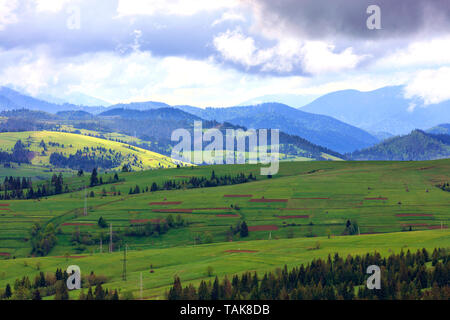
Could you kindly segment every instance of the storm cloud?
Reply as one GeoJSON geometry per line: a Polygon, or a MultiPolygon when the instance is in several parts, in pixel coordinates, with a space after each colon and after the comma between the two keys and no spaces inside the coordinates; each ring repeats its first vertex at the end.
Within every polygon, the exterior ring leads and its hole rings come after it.
{"type": "Polygon", "coordinates": [[[396,38],[412,36],[423,34],[431,34],[444,33],[450,31],[450,2],[446,0],[338,0],[331,1],[325,0],[247,0],[255,9],[260,23],[266,30],[273,29],[280,29],[304,38],[314,39],[347,38],[351,39],[360,38],[374,39],[385,38],[396,38]],[[368,30],[366,23],[369,16],[366,9],[371,5],[378,5],[381,10],[381,30],[368,30]]]}

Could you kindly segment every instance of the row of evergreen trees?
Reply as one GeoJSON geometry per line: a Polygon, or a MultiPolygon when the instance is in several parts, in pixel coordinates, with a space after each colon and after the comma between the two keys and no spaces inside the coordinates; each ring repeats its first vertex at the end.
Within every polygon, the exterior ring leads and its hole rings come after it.
{"type": "Polygon", "coordinates": [[[140,187],[137,185],[129,190],[129,194],[136,194],[148,192],[153,192],[161,190],[171,190],[184,189],[201,188],[214,187],[218,186],[240,184],[256,180],[256,178],[251,172],[247,177],[243,172],[235,176],[228,175],[222,176],[216,176],[214,170],[213,170],[210,178],[204,177],[192,177],[187,180],[166,180],[163,184],[159,186],[154,182],[149,189],[149,186],[144,187],[140,187]]]}
{"type": "Polygon", "coordinates": [[[60,194],[64,192],[68,192],[68,186],[64,184],[64,180],[61,172],[59,175],[53,174],[51,180],[41,185],[35,190],[32,183],[31,178],[27,178],[23,177],[22,179],[18,177],[16,178],[11,177],[9,178],[5,178],[5,182],[3,184],[3,193],[0,194],[0,200],[11,200],[34,199],[60,194]]]}
{"type": "Polygon", "coordinates": [[[139,223],[134,224],[130,227],[126,227],[123,233],[123,236],[142,237],[148,237],[152,236],[157,237],[166,233],[171,229],[175,229],[184,227],[188,226],[189,222],[182,217],[181,215],[177,215],[175,219],[170,213],[165,220],[157,221],[153,222],[139,223]]]}
{"type": "MultiPolygon", "coordinates": [[[[31,179],[23,177],[23,178],[6,177],[4,183],[0,185],[0,200],[13,200],[36,199],[70,192],[69,187],[64,181],[62,173],[57,174],[59,175],[53,174],[51,180],[40,184],[37,188],[33,186],[31,179]]],[[[114,183],[125,180],[120,180],[118,174],[116,173],[106,181],[99,175],[96,168],[94,168],[90,177],[89,184],[90,187],[98,186],[100,185],[114,183]]],[[[84,172],[81,169],[77,172],[79,177],[83,176],[84,172]]],[[[93,191],[91,196],[94,196],[93,191]]]]}
{"type": "MultiPolygon", "coordinates": [[[[32,281],[26,276],[15,280],[13,287],[8,283],[3,291],[0,288],[0,300],[4,299],[17,300],[42,300],[43,297],[54,296],[54,300],[69,300],[69,292],[66,284],[69,276],[66,271],[62,271],[62,269],[57,268],[55,273],[45,273],[41,271],[32,281]]],[[[88,275],[82,275],[81,280],[81,286],[84,288],[89,287],[86,295],[82,289],[79,298],[81,300],[119,300],[118,290],[113,290],[103,289],[102,284],[106,283],[107,279],[104,275],[96,275],[93,271],[88,275]],[[92,287],[95,288],[93,292],[92,287]]]]}
{"type": "Polygon", "coordinates": [[[192,285],[182,288],[180,277],[175,277],[174,283],[167,296],[168,300],[239,300],[243,299],[266,300],[329,300],[378,299],[382,300],[405,299],[450,299],[450,255],[447,249],[435,249],[431,256],[425,248],[412,254],[408,249],[407,253],[393,254],[383,259],[379,253],[353,256],[349,255],[344,259],[337,254],[325,260],[319,259],[305,265],[288,270],[286,266],[273,272],[266,273],[261,277],[256,273],[247,273],[233,276],[231,281],[226,277],[220,282],[217,276],[213,283],[202,281],[198,287],[192,285]],[[369,265],[378,265],[381,269],[381,289],[375,289],[371,290],[366,287],[367,269],[369,265]],[[426,267],[431,260],[432,267],[426,267]]]}
{"type": "Polygon", "coordinates": [[[77,150],[77,152],[66,157],[63,153],[59,153],[55,152],[50,155],[49,162],[53,165],[59,167],[67,167],[76,170],[80,169],[87,170],[91,170],[98,167],[107,168],[113,168],[118,166],[123,162],[123,157],[120,153],[116,153],[110,154],[108,153],[99,155],[87,153],[87,154],[80,150],[77,150]]]}
{"type": "Polygon", "coordinates": [[[16,190],[27,189],[31,187],[32,187],[32,183],[31,178],[27,177],[15,177],[9,176],[11,177],[5,177],[4,182],[0,184],[0,191],[16,190]]]}
{"type": "Polygon", "coordinates": [[[34,153],[28,150],[21,140],[18,140],[15,144],[13,148],[11,153],[4,151],[0,151],[0,163],[4,163],[15,162],[20,164],[22,163],[29,164],[34,156],[34,153]]]}

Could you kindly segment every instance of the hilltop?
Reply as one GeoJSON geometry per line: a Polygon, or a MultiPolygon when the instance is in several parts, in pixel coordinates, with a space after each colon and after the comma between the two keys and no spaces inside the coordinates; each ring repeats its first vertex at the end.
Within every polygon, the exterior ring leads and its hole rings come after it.
{"type": "Polygon", "coordinates": [[[399,160],[403,161],[418,160],[430,160],[448,158],[450,157],[450,135],[440,134],[432,134],[419,130],[415,130],[407,135],[394,137],[386,140],[381,143],[366,149],[354,152],[348,155],[352,160],[399,160]]]}
{"type": "Polygon", "coordinates": [[[91,136],[65,132],[47,131],[28,131],[26,132],[14,132],[0,133],[0,140],[1,150],[7,152],[11,151],[18,140],[21,140],[27,149],[33,153],[31,164],[42,166],[70,167],[72,169],[79,169],[81,164],[86,162],[86,166],[81,169],[92,169],[94,167],[117,170],[121,169],[123,165],[128,165],[134,170],[142,170],[156,168],[165,168],[177,166],[169,157],[147,150],[124,143],[120,142],[102,139],[91,136]],[[52,156],[52,154],[57,154],[61,157],[52,156]],[[68,160],[63,160],[63,157],[68,160]]]}

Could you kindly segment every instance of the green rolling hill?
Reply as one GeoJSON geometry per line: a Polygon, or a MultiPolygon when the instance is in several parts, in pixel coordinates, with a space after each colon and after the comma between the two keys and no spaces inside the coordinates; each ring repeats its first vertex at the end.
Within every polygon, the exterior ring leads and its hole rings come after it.
{"type": "Polygon", "coordinates": [[[432,134],[419,130],[415,130],[407,135],[390,138],[372,147],[354,152],[348,155],[349,158],[355,160],[395,160],[399,161],[426,160],[450,158],[450,135],[442,134],[432,134]]]}

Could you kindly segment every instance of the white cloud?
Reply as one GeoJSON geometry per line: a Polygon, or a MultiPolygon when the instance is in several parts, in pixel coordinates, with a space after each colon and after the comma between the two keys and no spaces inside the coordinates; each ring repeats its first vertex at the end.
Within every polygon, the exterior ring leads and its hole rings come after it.
{"type": "Polygon", "coordinates": [[[261,77],[257,75],[248,75],[232,69],[227,69],[211,60],[197,60],[178,57],[155,57],[150,53],[137,50],[127,55],[120,55],[109,52],[102,52],[58,59],[52,58],[44,47],[31,51],[17,51],[13,59],[11,51],[0,51],[0,61],[8,60],[7,66],[0,68],[0,85],[7,85],[35,96],[42,94],[61,97],[62,93],[78,92],[115,103],[120,102],[145,101],[151,100],[162,101],[172,104],[190,104],[198,106],[225,106],[237,104],[246,99],[265,94],[270,90],[285,91],[294,90],[303,84],[305,79],[298,77],[261,77]]]}
{"type": "Polygon", "coordinates": [[[423,41],[416,41],[411,43],[405,48],[399,49],[376,62],[375,67],[390,69],[394,68],[421,67],[427,67],[439,66],[443,64],[450,64],[450,36],[446,35],[441,37],[423,41]]]}
{"type": "Polygon", "coordinates": [[[207,0],[149,0],[145,1],[139,0],[119,0],[117,11],[119,16],[138,15],[149,15],[162,14],[186,16],[192,15],[202,11],[213,11],[221,9],[226,9],[233,8],[239,5],[239,1],[235,0],[213,0],[215,1],[207,0]]]}
{"type": "Polygon", "coordinates": [[[18,6],[18,0],[0,0],[0,31],[4,29],[6,25],[11,24],[18,22],[18,18],[15,12],[18,6]]]}
{"type": "Polygon", "coordinates": [[[354,54],[352,47],[346,49],[339,53],[335,52],[335,46],[319,41],[309,41],[302,47],[302,53],[303,57],[302,61],[302,65],[305,71],[312,74],[319,74],[330,73],[353,69],[364,59],[368,56],[361,56],[354,54]]]}
{"type": "Polygon", "coordinates": [[[450,92],[449,88],[450,78],[450,67],[442,67],[437,69],[430,69],[419,71],[406,86],[404,94],[406,98],[419,98],[423,100],[426,105],[439,103],[450,99],[450,92]]]}
{"type": "Polygon", "coordinates": [[[215,20],[212,24],[212,26],[215,26],[222,23],[226,21],[240,21],[245,22],[246,20],[246,18],[241,14],[236,12],[230,11],[226,11],[228,12],[224,12],[220,18],[215,20]]]}
{"type": "Polygon", "coordinates": [[[225,59],[241,64],[247,67],[250,67],[258,65],[266,61],[269,57],[265,56],[264,52],[260,51],[256,46],[253,38],[244,36],[238,29],[233,31],[227,30],[226,32],[222,33],[215,37],[213,42],[215,47],[225,59]]]}
{"type": "Polygon", "coordinates": [[[220,52],[224,59],[241,64],[247,67],[261,66],[261,71],[266,71],[289,72],[293,71],[296,65],[301,65],[304,72],[312,74],[320,74],[337,72],[345,70],[354,69],[361,61],[367,57],[366,55],[359,56],[354,53],[352,48],[347,48],[340,52],[336,52],[334,46],[321,41],[310,41],[302,42],[296,39],[286,37],[279,39],[277,44],[271,48],[263,49],[258,48],[253,38],[242,34],[241,30],[237,29],[233,31],[228,31],[220,34],[214,38],[214,47],[220,52]]]}
{"type": "Polygon", "coordinates": [[[50,12],[55,13],[61,11],[66,4],[71,3],[69,2],[76,3],[80,1],[68,0],[34,0],[36,7],[37,12],[50,12]]]}

